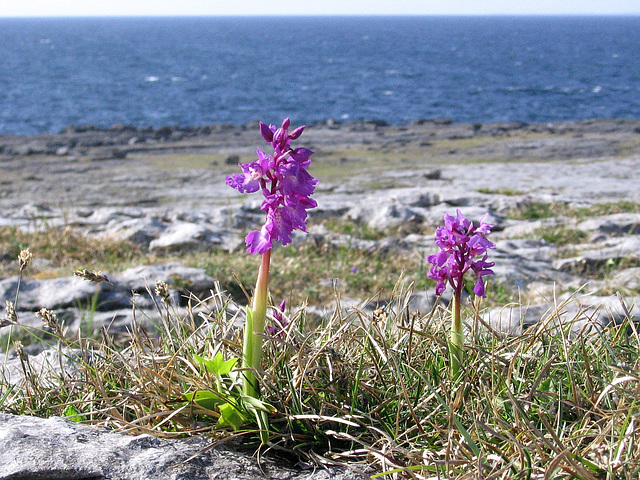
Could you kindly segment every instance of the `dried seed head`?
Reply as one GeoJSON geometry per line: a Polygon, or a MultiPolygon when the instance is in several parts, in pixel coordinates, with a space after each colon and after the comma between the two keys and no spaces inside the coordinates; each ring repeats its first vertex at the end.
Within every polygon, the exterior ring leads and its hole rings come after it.
{"type": "Polygon", "coordinates": [[[102,272],[98,271],[90,271],[86,269],[82,269],[74,272],[73,276],[81,277],[93,283],[111,283],[109,279],[102,272]]]}
{"type": "Polygon", "coordinates": [[[33,257],[33,255],[28,248],[24,248],[26,249],[21,250],[18,256],[18,260],[21,272],[28,266],[31,261],[33,257]]]}
{"type": "Polygon", "coordinates": [[[373,319],[376,321],[381,322],[385,322],[387,319],[387,315],[383,308],[377,308],[373,313],[373,319]]]}
{"type": "Polygon", "coordinates": [[[17,315],[15,311],[15,306],[13,302],[7,300],[6,303],[5,309],[7,321],[8,319],[10,322],[17,323],[17,315]]]}
{"type": "Polygon", "coordinates": [[[36,311],[36,316],[40,317],[46,327],[55,330],[59,330],[59,325],[57,317],[54,312],[45,308],[43,308],[37,312],[36,311]]]}
{"type": "Polygon", "coordinates": [[[14,343],[14,347],[18,356],[20,360],[25,361],[26,361],[27,357],[27,355],[24,349],[24,347],[21,341],[17,341],[14,343]]]}
{"type": "Polygon", "coordinates": [[[161,298],[162,302],[168,305],[172,304],[171,303],[171,297],[169,287],[164,281],[156,281],[155,294],[161,298]]]}

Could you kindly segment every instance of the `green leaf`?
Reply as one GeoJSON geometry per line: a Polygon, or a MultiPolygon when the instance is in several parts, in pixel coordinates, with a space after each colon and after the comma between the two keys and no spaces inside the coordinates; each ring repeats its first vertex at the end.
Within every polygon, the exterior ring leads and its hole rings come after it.
{"type": "Polygon", "coordinates": [[[593,462],[587,459],[577,455],[572,455],[573,458],[577,460],[589,470],[593,473],[599,476],[603,476],[607,474],[607,471],[599,466],[593,462]]]}
{"type": "Polygon", "coordinates": [[[223,356],[221,352],[218,352],[213,359],[208,360],[198,355],[194,355],[194,360],[199,364],[204,366],[209,373],[219,376],[229,374],[239,360],[239,358],[232,358],[225,361],[223,356]]]}
{"type": "Polygon", "coordinates": [[[269,413],[276,413],[277,409],[271,405],[258,399],[254,397],[248,396],[242,396],[241,399],[243,403],[247,409],[254,409],[259,411],[263,411],[269,413]]]}
{"type": "Polygon", "coordinates": [[[230,426],[236,431],[240,429],[244,424],[248,422],[248,418],[239,411],[235,406],[228,403],[224,403],[219,406],[220,416],[218,423],[221,426],[230,426]]]}
{"type": "Polygon", "coordinates": [[[221,404],[225,404],[225,399],[221,397],[218,393],[211,391],[198,391],[194,393],[188,393],[183,396],[184,401],[187,403],[193,402],[206,409],[210,410],[214,410],[221,404]]]}
{"type": "Polygon", "coordinates": [[[463,425],[459,418],[455,414],[453,417],[454,422],[465,439],[468,445],[476,457],[481,458],[481,453],[479,448],[469,433],[463,425]]]}
{"type": "Polygon", "coordinates": [[[72,417],[69,419],[75,422],[80,422],[84,419],[80,416],[81,412],[73,405],[67,405],[63,411],[63,415],[66,417],[72,417]]]}
{"type": "MultiPolygon", "coordinates": [[[[269,424],[267,415],[267,411],[260,409],[256,408],[253,402],[246,402],[245,406],[247,409],[254,417],[259,429],[260,438],[263,445],[268,442],[269,434],[269,424]]],[[[252,398],[253,401],[257,399],[252,398]]]]}
{"type": "Polygon", "coordinates": [[[541,382],[540,385],[539,390],[542,391],[550,391],[551,389],[552,384],[552,380],[551,378],[547,378],[541,382]]]}
{"type": "Polygon", "coordinates": [[[269,437],[269,423],[267,413],[275,413],[278,411],[273,406],[254,397],[248,396],[242,396],[241,399],[243,405],[248,411],[252,413],[258,425],[262,444],[267,444],[269,437]]]}

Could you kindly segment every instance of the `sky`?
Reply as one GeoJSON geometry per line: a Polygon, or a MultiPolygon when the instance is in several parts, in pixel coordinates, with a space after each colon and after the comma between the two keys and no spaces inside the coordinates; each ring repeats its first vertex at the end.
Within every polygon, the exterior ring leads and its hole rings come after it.
{"type": "Polygon", "coordinates": [[[279,1],[259,0],[0,0],[0,17],[77,16],[116,16],[213,15],[423,15],[564,15],[618,15],[623,14],[640,15],[640,0],[432,0],[283,0],[279,1]]]}

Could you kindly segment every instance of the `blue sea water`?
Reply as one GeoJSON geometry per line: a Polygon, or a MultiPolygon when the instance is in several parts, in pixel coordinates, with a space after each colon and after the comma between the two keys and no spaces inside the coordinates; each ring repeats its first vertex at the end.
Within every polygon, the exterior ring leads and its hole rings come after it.
{"type": "Polygon", "coordinates": [[[640,118],[640,17],[224,17],[184,18],[102,18],[0,19],[0,134],[29,134],[58,131],[70,124],[91,124],[107,127],[115,123],[139,126],[198,125],[225,122],[240,124],[259,119],[275,124],[288,115],[296,125],[329,118],[339,120],[378,119],[401,124],[419,118],[449,117],[457,122],[518,120],[527,122],[610,117],[640,118]]]}

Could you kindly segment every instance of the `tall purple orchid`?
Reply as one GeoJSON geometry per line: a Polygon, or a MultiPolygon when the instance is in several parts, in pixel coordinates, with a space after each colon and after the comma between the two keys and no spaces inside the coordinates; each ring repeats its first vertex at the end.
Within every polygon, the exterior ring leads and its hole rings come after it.
{"type": "MultiPolygon", "coordinates": [[[[247,308],[243,350],[243,394],[247,397],[259,398],[259,391],[256,373],[259,369],[261,360],[262,344],[265,328],[271,250],[274,242],[279,241],[284,245],[291,243],[291,235],[294,229],[306,231],[307,210],[317,206],[316,201],[311,198],[318,180],[312,177],[307,170],[314,152],[304,147],[292,148],[291,141],[298,139],[306,126],[297,127],[289,133],[290,121],[287,117],[279,127],[260,122],[260,131],[262,136],[271,146],[274,151],[268,154],[257,148],[257,160],[240,166],[242,173],[226,176],[226,184],[242,193],[253,193],[259,191],[265,196],[260,209],[266,213],[266,220],[261,229],[250,232],[245,238],[248,253],[262,255],[252,306],[247,308]]],[[[267,423],[265,411],[256,412],[256,418],[261,428],[261,438],[264,444],[268,439],[267,423]]]]}
{"type": "Polygon", "coordinates": [[[485,287],[483,277],[494,273],[491,269],[496,263],[487,261],[487,249],[495,249],[495,245],[485,237],[493,230],[493,226],[485,222],[486,215],[482,217],[477,227],[463,216],[459,209],[455,217],[448,214],[444,214],[444,225],[436,230],[435,242],[441,251],[427,257],[427,261],[433,265],[428,276],[436,280],[436,294],[441,295],[449,283],[453,289],[451,345],[451,359],[452,373],[455,378],[459,375],[459,366],[462,359],[464,340],[464,333],[461,320],[460,304],[464,283],[464,276],[471,269],[477,278],[473,291],[478,296],[485,297],[485,287]]]}
{"type": "Polygon", "coordinates": [[[265,198],[260,209],[266,212],[266,221],[260,230],[250,232],[245,239],[248,252],[252,254],[263,254],[272,248],[274,241],[281,241],[284,246],[291,242],[291,234],[294,229],[306,230],[307,210],[317,206],[316,201],[311,198],[318,180],[312,177],[307,170],[311,162],[310,156],[315,152],[303,147],[291,148],[291,141],[300,137],[306,126],[300,126],[289,133],[290,119],[286,118],[279,129],[274,125],[267,126],[260,121],[260,130],[263,137],[273,147],[273,153],[269,155],[257,148],[257,160],[240,166],[242,173],[226,177],[226,184],[242,193],[252,193],[260,190],[265,198]]]}

